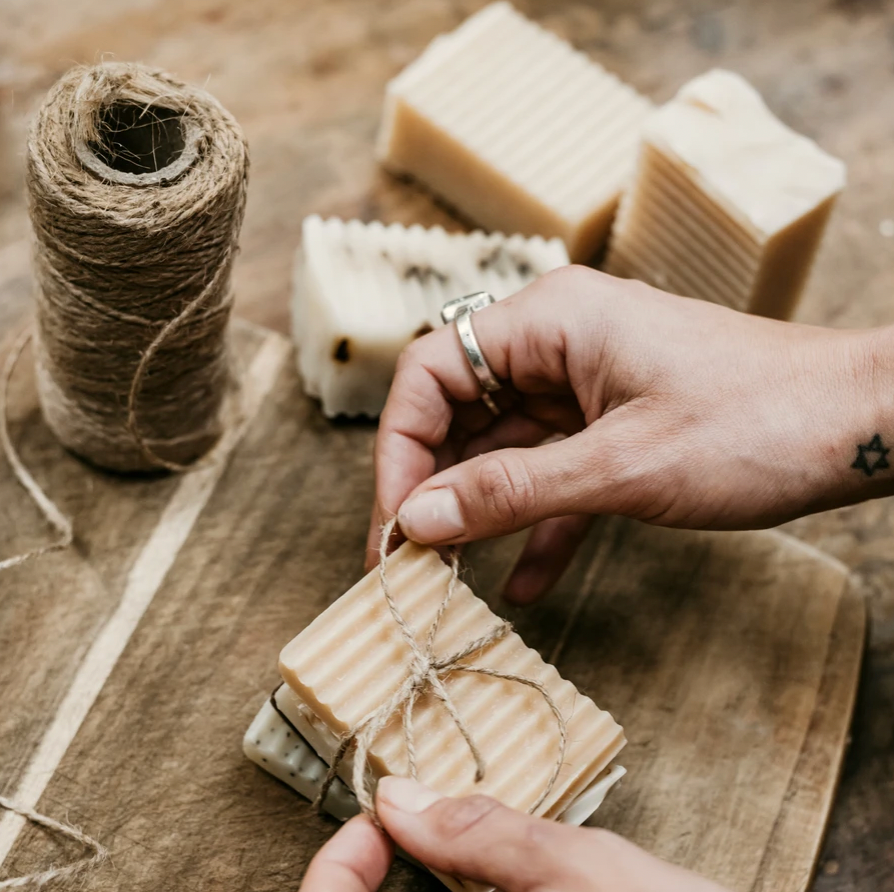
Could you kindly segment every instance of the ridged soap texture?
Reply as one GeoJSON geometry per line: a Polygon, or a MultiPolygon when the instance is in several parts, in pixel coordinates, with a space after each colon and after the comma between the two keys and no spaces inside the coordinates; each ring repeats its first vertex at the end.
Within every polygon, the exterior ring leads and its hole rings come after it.
{"type": "MultiPolygon", "coordinates": [[[[470,752],[441,702],[429,693],[421,697],[414,710],[419,780],[446,794],[460,796],[480,791],[524,812],[536,802],[556,765],[559,735],[555,719],[540,693],[515,681],[459,672],[447,677],[445,684],[488,766],[484,780],[476,785],[470,752]]],[[[376,570],[343,595],[282,650],[279,669],[285,682],[334,734],[342,735],[395,692],[410,668],[410,651],[387,607],[376,570]]],[[[545,685],[566,719],[568,729],[568,746],[558,781],[538,812],[554,818],[604,770],[625,744],[622,728],[513,633],[471,658],[467,662],[530,678],[545,685]]],[[[451,572],[433,550],[407,542],[389,557],[386,567],[390,589],[403,616],[421,643],[446,592],[451,572]]],[[[441,624],[434,647],[438,655],[454,654],[501,622],[464,583],[459,583],[441,624]]],[[[405,735],[398,717],[383,732],[370,750],[370,768],[375,776],[408,773],[405,735]]]]}
{"type": "Polygon", "coordinates": [[[485,289],[498,300],[511,295],[547,271],[568,263],[568,256],[562,241],[476,232],[450,234],[440,227],[388,225],[308,217],[303,224],[303,244],[297,255],[293,307],[293,330],[298,349],[298,362],[307,392],[321,400],[325,415],[378,415],[383,408],[400,351],[413,339],[441,325],[440,309],[448,300],[485,289]]]}
{"type": "Polygon", "coordinates": [[[605,269],[615,275],[639,279],[671,292],[716,302],[736,309],[787,319],[797,304],[834,203],[845,182],[845,165],[776,119],[755,90],[737,74],[715,69],[685,85],[674,99],[650,118],[645,128],[633,185],[623,198],[612,235],[605,269]]]}
{"type": "Polygon", "coordinates": [[[563,238],[573,261],[588,260],[605,240],[620,193],[630,177],[642,124],[653,105],[580,51],[518,13],[508,2],[498,2],[485,7],[453,32],[436,38],[421,56],[389,83],[378,144],[379,160],[392,171],[412,175],[476,223],[488,229],[563,238]]]}

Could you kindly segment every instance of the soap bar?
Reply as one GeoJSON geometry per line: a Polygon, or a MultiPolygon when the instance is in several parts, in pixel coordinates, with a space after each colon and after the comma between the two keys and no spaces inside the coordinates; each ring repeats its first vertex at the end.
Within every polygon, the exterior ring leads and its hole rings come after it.
{"type": "Polygon", "coordinates": [[[307,393],[320,399],[326,416],[377,416],[384,407],[399,352],[413,339],[441,325],[440,310],[447,301],[476,291],[487,290],[498,300],[511,295],[546,272],[569,263],[562,241],[478,232],[450,234],[440,227],[427,228],[322,218],[315,215],[304,219],[303,243],[296,260],[292,329],[298,349],[298,363],[307,393]]]}
{"type": "Polygon", "coordinates": [[[653,107],[649,101],[582,53],[517,12],[508,2],[489,4],[450,33],[437,37],[421,55],[388,84],[377,148],[378,159],[392,172],[413,176],[477,224],[488,229],[563,238],[573,261],[587,261],[604,242],[621,192],[630,177],[642,123],[653,107]]]}
{"type": "MultiPolygon", "coordinates": [[[[267,698],[244,736],[243,749],[247,758],[312,802],[319,793],[328,768],[327,762],[300,733],[293,719],[294,699],[287,687],[283,686],[275,694],[276,707],[267,698]]],[[[579,827],[598,810],[610,789],[626,774],[626,769],[618,765],[612,765],[600,774],[597,778],[558,818],[559,822],[579,827]]],[[[336,780],[330,789],[324,807],[329,814],[343,821],[359,813],[360,809],[355,796],[342,780],[336,780]]]]}
{"type": "MultiPolygon", "coordinates": [[[[266,700],[246,733],[243,742],[244,752],[250,760],[309,800],[314,800],[320,791],[328,766],[301,735],[290,714],[290,701],[295,701],[288,688],[283,686],[270,698],[266,700]]],[[[559,818],[560,822],[578,827],[599,808],[608,792],[627,773],[622,766],[611,766],[600,774],[597,778],[570,806],[559,818]]],[[[356,798],[344,783],[337,779],[330,789],[323,808],[339,820],[344,821],[360,812],[356,798]]],[[[473,892],[473,887],[446,876],[439,877],[454,892],[473,892]]],[[[411,862],[417,863],[398,848],[397,853],[411,862]]]]}
{"type": "MultiPolygon", "coordinates": [[[[481,783],[474,782],[474,763],[465,742],[440,701],[428,692],[419,698],[414,713],[419,780],[446,795],[460,796],[484,792],[521,811],[529,811],[542,795],[555,766],[559,750],[559,733],[554,715],[539,692],[517,682],[458,671],[443,681],[483,756],[487,771],[481,783]]],[[[376,570],[343,595],[282,650],[279,669],[288,687],[327,730],[331,739],[348,733],[360,720],[388,699],[408,675],[411,651],[387,607],[376,570]]],[[[535,813],[556,818],[607,768],[625,743],[622,728],[533,651],[514,632],[464,662],[534,679],[547,689],[567,722],[568,744],[558,781],[535,813]]],[[[417,641],[423,642],[448,586],[451,572],[433,550],[407,541],[388,558],[386,569],[390,590],[417,641]]],[[[439,657],[454,654],[501,622],[465,584],[459,581],[435,639],[435,652],[439,657]]],[[[371,746],[368,764],[373,777],[409,773],[405,735],[398,715],[371,746]]]]}
{"type": "Polygon", "coordinates": [[[791,317],[806,280],[835,199],[845,184],[845,165],[776,119],[758,94],[743,78],[729,71],[713,70],[691,81],[645,123],[634,182],[623,198],[611,239],[605,270],[615,275],[639,279],[672,292],[717,302],[740,310],[783,319],[791,317]]]}
{"type": "MultiPolygon", "coordinates": [[[[327,765],[290,723],[283,718],[268,698],[245,733],[243,741],[243,751],[250,760],[312,802],[319,793],[328,769],[327,765]]],[[[336,779],[330,788],[324,806],[328,813],[340,820],[346,820],[359,812],[356,797],[341,780],[336,779]]]]}

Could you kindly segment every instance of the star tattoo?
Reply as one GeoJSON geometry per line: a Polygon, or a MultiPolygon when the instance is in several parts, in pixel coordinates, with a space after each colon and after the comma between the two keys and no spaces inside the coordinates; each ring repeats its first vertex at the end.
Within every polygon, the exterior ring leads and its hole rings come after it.
{"type": "Polygon", "coordinates": [[[880,434],[876,434],[867,445],[858,444],[858,456],[850,467],[864,472],[866,476],[872,477],[875,472],[888,469],[891,467],[887,457],[891,450],[883,445],[880,434]]]}

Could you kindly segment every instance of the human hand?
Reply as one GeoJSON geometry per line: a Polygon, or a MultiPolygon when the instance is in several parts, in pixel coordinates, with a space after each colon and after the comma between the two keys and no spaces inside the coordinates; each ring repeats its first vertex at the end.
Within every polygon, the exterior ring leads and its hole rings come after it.
{"type": "MultiPolygon", "coordinates": [[[[405,778],[387,777],[380,782],[376,799],[377,813],[390,838],[406,852],[438,872],[496,886],[504,892],[708,892],[724,892],[716,884],[655,858],[619,837],[604,830],[570,827],[516,812],[487,797],[475,796],[462,799],[444,798],[427,787],[405,778]]],[[[302,883],[301,892],[376,892],[387,873],[393,856],[391,843],[367,817],[360,817],[348,822],[314,857],[302,883]]]]}
{"type": "Polygon", "coordinates": [[[873,475],[851,465],[878,431],[884,444],[894,443],[894,346],[891,331],[837,331],[750,316],[704,302],[672,296],[638,282],[615,279],[584,267],[570,267],[551,272],[514,296],[474,314],[474,328],[483,353],[505,388],[494,395],[503,411],[496,419],[480,400],[481,390],[451,325],[415,341],[402,354],[381,422],[376,445],[377,492],[370,533],[370,565],[375,561],[381,524],[397,512],[402,533],[426,545],[456,544],[536,526],[507,587],[507,597],[518,602],[532,601],[559,577],[594,514],[620,514],[667,526],[722,529],[770,527],[796,516],[893,492],[894,471],[879,466],[873,475]],[[555,433],[563,439],[542,444],[555,433]]]}

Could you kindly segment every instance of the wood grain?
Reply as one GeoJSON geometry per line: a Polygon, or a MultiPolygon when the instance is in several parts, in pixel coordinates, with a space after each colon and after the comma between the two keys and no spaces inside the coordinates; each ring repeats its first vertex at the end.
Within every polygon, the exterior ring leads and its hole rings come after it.
{"type": "MultiPolygon", "coordinates": [[[[265,366],[270,389],[253,403],[254,419],[225,464],[178,478],[131,480],[102,474],[65,455],[45,430],[35,407],[28,366],[16,379],[15,436],[47,487],[74,516],[79,537],[74,549],[7,573],[0,609],[1,746],[14,757],[3,765],[3,791],[18,798],[38,788],[40,808],[75,821],[113,850],[112,863],[83,880],[88,890],[272,890],[294,882],[333,824],[242,758],[240,736],[276,679],[276,655],[283,644],[360,576],[371,478],[369,425],[330,425],[303,393],[280,336],[251,331],[241,336],[250,379],[263,351],[275,353],[277,366],[265,366]]],[[[548,601],[512,616],[524,638],[552,658],[565,675],[625,723],[631,741],[622,759],[631,772],[598,819],[657,854],[700,871],[735,889],[802,890],[812,871],[831,801],[853,703],[863,638],[863,604],[845,567],[780,534],[707,535],[665,531],[619,521],[603,521],[548,601]]],[[[71,855],[70,849],[25,826],[4,866],[12,875],[71,855]]],[[[519,544],[514,539],[475,547],[471,561],[479,592],[496,592],[519,544]]],[[[389,879],[388,889],[437,888],[432,880],[403,865],[389,879]]],[[[1,503],[28,515],[27,501],[4,469],[0,474],[1,503]]],[[[22,542],[42,534],[37,523],[22,527],[22,542]]],[[[0,853],[11,832],[9,819],[0,823],[0,853]]]]}
{"type": "MultiPolygon", "coordinates": [[[[250,4],[226,0],[6,0],[0,6],[0,104],[9,114],[18,177],[25,125],[48,86],[73,61],[93,61],[104,53],[164,66],[208,86],[242,121],[252,145],[252,181],[237,280],[240,312],[252,319],[285,330],[291,257],[305,213],[315,212],[460,226],[423,194],[378,172],[371,156],[384,83],[434,36],[482,4],[482,0],[301,0],[259,0],[250,4]]],[[[734,68],[754,82],[780,117],[847,161],[850,177],[799,314],[802,322],[865,327],[894,321],[891,241],[880,233],[880,221],[894,217],[894,57],[892,0],[572,0],[517,0],[523,11],[564,35],[659,102],[688,78],[715,64],[734,68]]],[[[120,500],[117,481],[97,476],[79,488],[81,467],[46,435],[23,381],[19,429],[28,456],[48,486],[79,519],[79,545],[67,556],[50,557],[51,567],[22,569],[28,594],[11,603],[0,581],[0,633],[5,650],[0,689],[16,703],[14,712],[0,714],[0,787],[7,789],[7,761],[17,773],[40,738],[41,723],[59,701],[66,673],[120,592],[126,569],[176,483],[131,481],[132,503],[120,500]],[[32,647],[63,636],[57,660],[38,669],[26,663],[32,647]]],[[[799,521],[789,530],[843,560],[860,578],[871,613],[871,634],[851,746],[825,849],[817,892],[887,892],[894,889],[894,724],[894,507],[889,499],[799,521]]],[[[28,306],[27,225],[20,189],[0,196],[0,335],[12,329],[28,306]]],[[[36,513],[4,489],[0,498],[0,546],[9,550],[38,540],[44,532],[36,513]]],[[[368,467],[349,498],[353,511],[364,512],[368,467]]],[[[363,439],[369,432],[338,428],[332,436],[363,439]]],[[[327,586],[350,578],[324,571],[327,586]]],[[[295,869],[282,873],[283,882],[294,883],[295,869]]],[[[231,538],[238,544],[241,518],[231,538]]],[[[336,510],[326,498],[322,511],[336,510]]]]}

